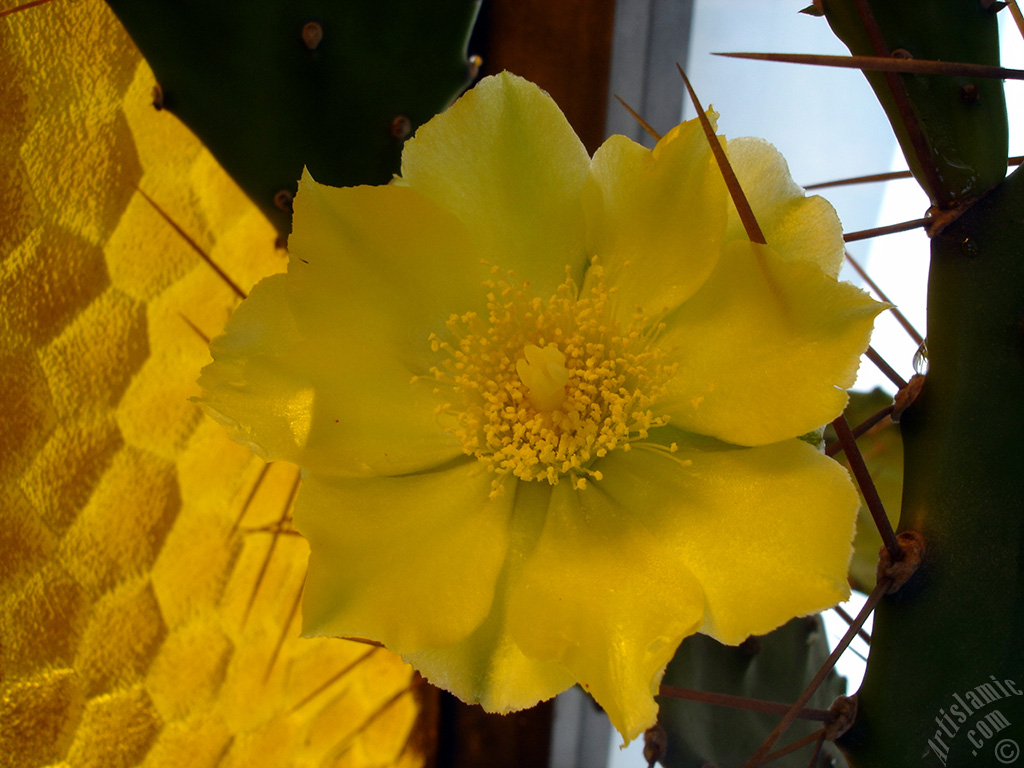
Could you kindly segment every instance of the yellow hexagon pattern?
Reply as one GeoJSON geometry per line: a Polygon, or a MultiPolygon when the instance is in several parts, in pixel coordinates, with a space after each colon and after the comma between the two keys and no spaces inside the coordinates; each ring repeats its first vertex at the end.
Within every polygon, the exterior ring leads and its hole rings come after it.
{"type": "Polygon", "coordinates": [[[152,107],[153,75],[113,15],[100,0],[57,0],[0,16],[0,577],[0,764],[11,768],[72,767],[423,766],[430,696],[409,667],[382,649],[353,642],[298,639],[299,601],[307,555],[306,544],[290,529],[290,506],[299,482],[295,467],[264,464],[233,443],[189,401],[199,369],[208,361],[207,340],[220,331],[243,290],[286,264],[272,228],[177,119],[152,107]]]}

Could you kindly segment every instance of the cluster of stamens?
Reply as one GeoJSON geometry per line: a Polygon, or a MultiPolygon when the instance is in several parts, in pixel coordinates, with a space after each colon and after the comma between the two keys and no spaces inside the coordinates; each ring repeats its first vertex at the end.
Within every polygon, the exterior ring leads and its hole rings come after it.
{"type": "Polygon", "coordinates": [[[438,411],[453,417],[453,429],[468,454],[478,457],[496,474],[495,491],[507,473],[524,480],[545,480],[554,486],[566,475],[577,489],[586,487],[588,477],[598,480],[602,476],[589,465],[614,449],[629,450],[631,442],[646,438],[650,429],[668,423],[665,417],[655,415],[652,407],[673,371],[661,362],[661,353],[650,343],[662,328],[637,315],[626,328],[616,327],[609,307],[614,291],[603,284],[600,265],[592,264],[589,276],[591,286],[584,297],[569,276],[548,300],[533,296],[509,274],[506,278],[486,281],[488,317],[473,312],[452,316],[447,323],[451,341],[432,334],[430,344],[444,359],[430,370],[439,392],[450,389],[452,396],[438,411]]]}

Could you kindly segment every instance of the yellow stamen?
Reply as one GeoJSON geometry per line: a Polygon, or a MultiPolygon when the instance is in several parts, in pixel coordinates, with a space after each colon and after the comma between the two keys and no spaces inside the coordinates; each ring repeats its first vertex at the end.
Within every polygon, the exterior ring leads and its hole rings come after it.
{"type": "Polygon", "coordinates": [[[580,297],[577,285],[569,277],[547,301],[528,295],[526,286],[509,281],[485,282],[488,302],[487,317],[469,313],[449,318],[450,342],[432,334],[428,342],[443,360],[431,369],[436,385],[450,387],[455,398],[439,410],[455,416],[453,433],[462,441],[465,452],[485,462],[497,475],[496,488],[507,473],[525,480],[545,480],[553,485],[568,474],[574,488],[582,490],[590,480],[601,480],[590,464],[614,449],[628,450],[632,441],[646,439],[650,429],[667,424],[667,417],[656,416],[652,408],[674,370],[660,363],[661,355],[651,343],[661,326],[638,315],[625,329],[619,328],[610,311],[609,293],[601,278],[601,267],[595,264],[590,267],[588,294],[580,297]]]}

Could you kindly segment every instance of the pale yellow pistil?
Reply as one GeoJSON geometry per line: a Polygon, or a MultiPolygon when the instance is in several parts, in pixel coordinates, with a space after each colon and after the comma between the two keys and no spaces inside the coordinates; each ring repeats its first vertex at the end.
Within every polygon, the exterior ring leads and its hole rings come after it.
{"type": "Polygon", "coordinates": [[[517,361],[516,368],[521,383],[526,386],[528,399],[538,412],[549,412],[560,406],[566,398],[566,386],[571,375],[565,364],[567,360],[554,344],[543,348],[528,343],[523,350],[524,357],[517,361]]]}
{"type": "Polygon", "coordinates": [[[487,282],[488,317],[470,313],[448,319],[452,342],[432,335],[431,348],[444,357],[431,371],[439,387],[449,387],[454,397],[439,410],[455,417],[453,430],[468,454],[477,457],[496,473],[495,490],[507,473],[524,480],[545,480],[553,485],[567,475],[575,488],[585,488],[588,478],[600,479],[600,473],[589,466],[613,449],[629,450],[631,442],[646,438],[650,429],[668,423],[651,409],[673,371],[663,365],[651,342],[660,329],[638,316],[626,329],[617,328],[609,309],[609,293],[601,280],[601,267],[590,267],[591,290],[581,297],[574,282],[568,278],[547,301],[528,295],[525,287],[509,281],[487,282]]]}

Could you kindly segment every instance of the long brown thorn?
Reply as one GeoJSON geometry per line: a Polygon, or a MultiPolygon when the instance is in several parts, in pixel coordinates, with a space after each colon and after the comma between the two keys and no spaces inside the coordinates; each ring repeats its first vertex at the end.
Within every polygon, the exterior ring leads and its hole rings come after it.
{"type": "MultiPolygon", "coordinates": [[[[870,416],[852,430],[854,437],[858,438],[867,432],[878,423],[891,416],[894,410],[894,405],[890,405],[870,416]]],[[[826,455],[833,456],[843,450],[843,446],[841,442],[837,440],[826,446],[825,451],[826,455]]]]}
{"type": "Polygon", "coordinates": [[[761,765],[770,750],[797,718],[800,710],[810,699],[834,667],[839,658],[849,645],[890,585],[890,579],[884,578],[878,582],[851,626],[832,652],[818,672],[789,711],[777,725],[751,758],[744,764],[743,768],[756,768],[761,765]]]}
{"type": "Polygon", "coordinates": [[[788,745],[770,753],[762,761],[763,766],[800,749],[820,739],[825,734],[825,728],[817,730],[798,740],[788,745]]]}
{"type": "Polygon", "coordinates": [[[843,234],[844,242],[852,242],[871,238],[879,236],[897,233],[925,227],[932,222],[931,218],[926,217],[920,219],[912,220],[895,224],[851,232],[843,234]]]}
{"type": "Polygon", "coordinates": [[[32,1],[6,9],[0,10],[0,19],[6,16],[51,2],[53,0],[30,0],[32,1]]]}
{"type": "Polygon", "coordinates": [[[677,63],[677,68],[683,80],[701,125],[734,203],[749,240],[761,244],[766,244],[766,240],[722,146],[691,84],[681,66],[677,63]]]}
{"type": "Polygon", "coordinates": [[[139,187],[135,188],[151,206],[199,256],[239,298],[245,299],[247,295],[211,257],[185,230],[146,193],[139,187]]]}
{"type": "MultiPolygon", "coordinates": [[[[913,178],[910,170],[905,170],[859,176],[818,183],[804,186],[804,189],[808,191],[826,188],[875,182],[879,182],[913,178]]],[[[1015,167],[1024,163],[1024,156],[1019,155],[1008,158],[1008,167],[1015,167]]]]}
{"type": "MultiPolygon", "coordinates": [[[[852,625],[853,621],[853,617],[841,606],[837,605],[833,609],[848,625],[852,625]]],[[[870,645],[871,637],[867,631],[862,628],[858,631],[858,636],[866,643],[870,645]]]]}
{"type": "Polygon", "coordinates": [[[900,390],[904,389],[908,383],[889,365],[873,347],[869,346],[864,355],[900,390]]]}
{"type": "Polygon", "coordinates": [[[1024,18],[1018,5],[1017,0],[1007,0],[1011,15],[1022,37],[1024,37],[1024,18]]]}
{"type": "Polygon", "coordinates": [[[663,137],[648,123],[626,102],[615,93],[615,97],[619,102],[648,134],[657,142],[663,137]]]}
{"type": "MultiPolygon", "coordinates": [[[[878,296],[881,300],[891,304],[893,303],[878,285],[862,267],[852,255],[847,251],[845,255],[850,264],[858,274],[878,296]]],[[[890,311],[915,343],[919,346],[923,343],[924,339],[899,309],[893,305],[890,311]]]]}
{"type": "Polygon", "coordinates": [[[1024,70],[972,63],[942,61],[873,56],[845,56],[810,54],[759,53],[741,52],[743,53],[716,53],[712,55],[732,58],[812,65],[895,73],[937,75],[1016,80],[1024,80],[1024,70]]]}
{"type": "Polygon", "coordinates": [[[900,556],[900,548],[874,483],[864,461],[848,423],[844,415],[840,415],[832,424],[839,440],[842,443],[847,460],[884,545],[894,560],[900,556]]]}
{"type": "MultiPolygon", "coordinates": [[[[785,715],[791,710],[791,705],[779,702],[761,700],[745,697],[666,685],[661,685],[659,695],[664,697],[688,700],[707,704],[763,713],[785,715]]],[[[795,716],[801,719],[824,722],[828,720],[830,714],[828,710],[801,708],[795,716]]]]}

